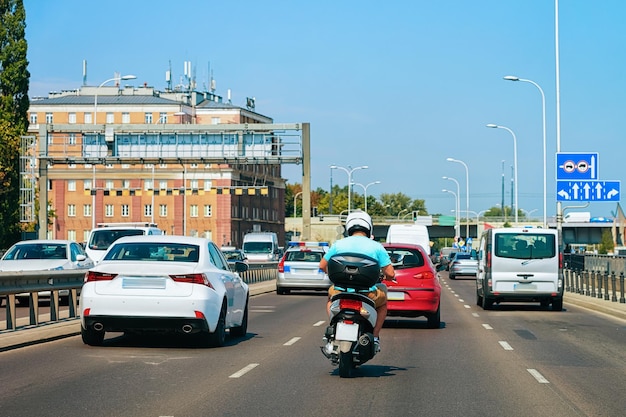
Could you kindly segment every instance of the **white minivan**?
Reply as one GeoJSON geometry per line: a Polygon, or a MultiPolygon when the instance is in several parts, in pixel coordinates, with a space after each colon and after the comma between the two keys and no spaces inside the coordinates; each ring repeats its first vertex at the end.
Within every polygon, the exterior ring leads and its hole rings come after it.
{"type": "Polygon", "coordinates": [[[158,228],[156,224],[151,223],[133,222],[127,223],[100,223],[90,232],[88,240],[86,244],[85,250],[89,257],[96,263],[100,261],[111,244],[121,237],[137,235],[158,235],[165,234],[158,228]]]}
{"type": "Polygon", "coordinates": [[[393,224],[389,226],[386,239],[386,243],[404,243],[421,245],[429,256],[431,252],[430,247],[430,241],[428,229],[425,225],[411,224],[393,224]]]}
{"type": "Polygon", "coordinates": [[[486,310],[491,308],[493,304],[505,301],[539,302],[543,307],[548,307],[551,303],[553,311],[561,311],[563,303],[563,258],[558,245],[558,231],[551,229],[529,228],[493,228],[483,232],[480,240],[478,258],[479,256],[476,287],[477,304],[486,310]]]}
{"type": "Polygon", "coordinates": [[[278,243],[277,233],[273,232],[253,232],[244,235],[242,249],[249,262],[276,262],[279,260],[281,252],[278,243]]]}

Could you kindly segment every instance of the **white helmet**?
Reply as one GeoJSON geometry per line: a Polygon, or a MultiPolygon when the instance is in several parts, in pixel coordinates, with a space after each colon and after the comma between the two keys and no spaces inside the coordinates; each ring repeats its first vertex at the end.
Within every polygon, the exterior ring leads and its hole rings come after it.
{"type": "Polygon", "coordinates": [[[366,235],[370,238],[373,227],[371,217],[364,211],[360,210],[356,210],[347,216],[345,226],[349,236],[353,234],[354,232],[359,231],[366,233],[366,235]]]}

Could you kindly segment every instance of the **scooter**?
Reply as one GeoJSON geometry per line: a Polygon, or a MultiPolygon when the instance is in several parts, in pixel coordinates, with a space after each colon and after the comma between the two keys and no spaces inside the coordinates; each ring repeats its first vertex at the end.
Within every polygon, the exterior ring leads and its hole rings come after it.
{"type": "Polygon", "coordinates": [[[373,331],[377,316],[374,302],[366,295],[380,280],[380,269],[376,260],[362,255],[354,254],[340,254],[332,257],[329,262],[328,269],[329,278],[337,290],[343,291],[331,297],[330,316],[330,323],[326,330],[321,348],[322,352],[334,365],[338,365],[340,377],[345,378],[351,377],[354,369],[372,359],[377,354],[374,340],[373,331]]]}

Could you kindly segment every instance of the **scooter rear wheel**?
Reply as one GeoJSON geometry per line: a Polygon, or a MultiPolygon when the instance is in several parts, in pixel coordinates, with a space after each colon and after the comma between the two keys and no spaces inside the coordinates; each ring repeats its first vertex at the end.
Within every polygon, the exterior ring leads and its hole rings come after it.
{"type": "Polygon", "coordinates": [[[354,368],[352,357],[352,352],[339,352],[339,374],[341,378],[352,378],[352,372],[354,368]]]}

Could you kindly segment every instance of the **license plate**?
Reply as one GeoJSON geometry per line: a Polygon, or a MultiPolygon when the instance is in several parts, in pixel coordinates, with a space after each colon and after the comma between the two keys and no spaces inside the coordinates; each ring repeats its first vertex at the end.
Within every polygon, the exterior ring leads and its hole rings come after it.
{"type": "Polygon", "coordinates": [[[358,341],[358,334],[359,328],[358,324],[350,324],[342,322],[338,322],[336,327],[335,340],[342,341],[358,341]]]}
{"type": "Polygon", "coordinates": [[[405,298],[405,293],[403,292],[393,292],[389,291],[387,295],[387,299],[391,301],[403,301],[405,298]]]}
{"type": "Polygon", "coordinates": [[[535,284],[524,284],[520,283],[518,284],[514,284],[514,290],[519,292],[530,291],[536,291],[537,289],[537,285],[535,284]]]}

